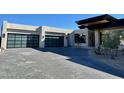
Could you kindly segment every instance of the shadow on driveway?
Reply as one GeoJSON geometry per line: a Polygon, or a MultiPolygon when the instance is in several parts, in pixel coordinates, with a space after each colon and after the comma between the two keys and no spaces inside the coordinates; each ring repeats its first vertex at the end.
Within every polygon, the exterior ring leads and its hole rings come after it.
{"type": "Polygon", "coordinates": [[[96,59],[89,56],[88,51],[89,51],[88,49],[78,48],[57,48],[53,47],[55,48],[48,48],[36,49],[43,52],[50,52],[65,56],[69,57],[70,58],[66,60],[68,60],[75,63],[86,66],[91,68],[95,68],[94,69],[102,71],[110,74],[124,78],[124,71],[119,70],[112,67],[108,65],[103,63],[96,59]]]}

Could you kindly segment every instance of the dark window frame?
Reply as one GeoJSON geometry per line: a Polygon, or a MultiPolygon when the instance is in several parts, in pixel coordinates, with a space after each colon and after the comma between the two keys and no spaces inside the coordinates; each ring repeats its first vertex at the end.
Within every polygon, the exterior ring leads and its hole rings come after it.
{"type": "Polygon", "coordinates": [[[79,34],[75,34],[74,33],[75,43],[86,43],[86,35],[82,34],[81,35],[79,34]]]}

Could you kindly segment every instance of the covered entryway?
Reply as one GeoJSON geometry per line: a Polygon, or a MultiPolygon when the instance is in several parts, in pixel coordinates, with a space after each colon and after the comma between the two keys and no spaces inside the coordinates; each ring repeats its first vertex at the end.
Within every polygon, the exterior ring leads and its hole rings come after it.
{"type": "Polygon", "coordinates": [[[38,48],[39,46],[39,35],[29,34],[20,34],[8,33],[7,44],[7,48],[25,48],[29,47],[34,48],[38,48]]]}
{"type": "Polygon", "coordinates": [[[45,35],[45,47],[64,47],[64,36],[57,36],[49,35],[45,35]]]}

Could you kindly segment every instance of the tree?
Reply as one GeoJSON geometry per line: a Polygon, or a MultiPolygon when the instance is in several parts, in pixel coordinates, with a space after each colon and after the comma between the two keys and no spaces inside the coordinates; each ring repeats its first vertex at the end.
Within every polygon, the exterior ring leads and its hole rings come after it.
{"type": "Polygon", "coordinates": [[[102,45],[105,49],[106,48],[110,50],[111,58],[114,59],[115,59],[115,56],[117,56],[117,52],[118,46],[120,43],[120,36],[122,33],[121,32],[123,31],[111,31],[113,32],[108,32],[104,34],[103,38],[103,42],[102,45]]]}

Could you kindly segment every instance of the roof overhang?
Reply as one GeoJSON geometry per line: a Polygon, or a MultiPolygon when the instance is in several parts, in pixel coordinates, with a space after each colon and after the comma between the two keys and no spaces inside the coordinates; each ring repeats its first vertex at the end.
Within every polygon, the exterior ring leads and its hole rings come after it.
{"type": "Polygon", "coordinates": [[[106,28],[113,27],[122,26],[123,25],[124,27],[124,19],[117,19],[107,14],[99,16],[86,19],[77,21],[75,22],[77,23],[79,28],[81,29],[86,28],[91,29],[95,29],[106,28]]]}
{"type": "Polygon", "coordinates": [[[111,22],[99,24],[94,25],[84,26],[82,25],[78,27],[81,29],[86,28],[86,27],[91,30],[98,29],[110,28],[115,27],[119,27],[124,26],[124,20],[120,20],[122,19],[111,22]]]}
{"type": "Polygon", "coordinates": [[[110,15],[106,14],[104,15],[94,17],[81,20],[75,22],[78,24],[78,25],[91,23],[100,21],[105,20],[111,22],[109,21],[113,21],[118,20],[110,15]]]}

